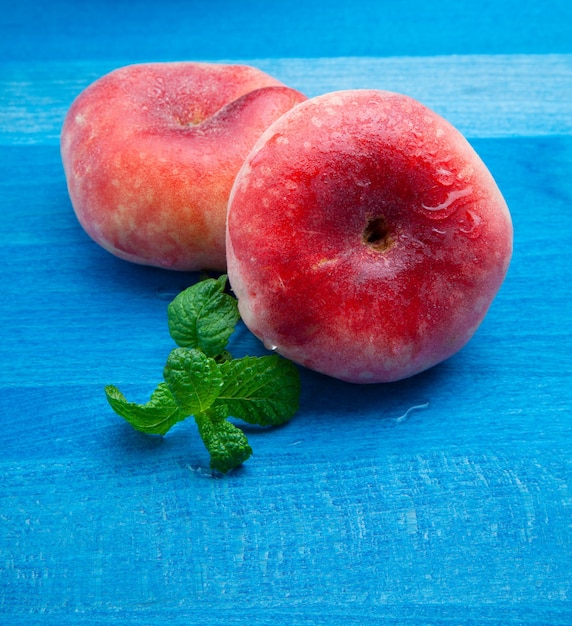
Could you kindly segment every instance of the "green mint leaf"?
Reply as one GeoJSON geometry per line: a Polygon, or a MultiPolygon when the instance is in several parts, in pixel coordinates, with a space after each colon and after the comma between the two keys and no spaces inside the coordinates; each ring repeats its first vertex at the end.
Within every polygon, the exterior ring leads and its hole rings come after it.
{"type": "Polygon", "coordinates": [[[165,383],[160,383],[151,396],[150,401],[144,405],[129,402],[116,386],[110,385],[106,386],[105,391],[108,402],[116,413],[128,421],[135,429],[148,434],[156,434],[163,435],[176,423],[186,418],[189,414],[182,411],[176,403],[169,389],[165,383]]]}
{"type": "Polygon", "coordinates": [[[216,361],[197,349],[183,348],[176,348],[169,355],[164,371],[164,378],[178,406],[188,414],[202,413],[210,407],[219,394],[223,383],[223,379],[216,361]]]}
{"type": "Polygon", "coordinates": [[[252,450],[243,432],[231,423],[220,417],[223,411],[211,410],[204,413],[195,414],[195,419],[202,439],[211,457],[210,465],[212,469],[225,473],[237,467],[250,457],[252,450]]]}
{"type": "Polygon", "coordinates": [[[240,318],[236,300],[224,292],[227,279],[227,275],[222,275],[217,279],[207,279],[195,284],[179,294],[168,306],[168,321],[170,334],[178,346],[201,349],[207,356],[214,357],[223,351],[240,318]]]}
{"type": "Polygon", "coordinates": [[[214,407],[225,404],[230,415],[252,424],[267,426],[280,424],[289,420],[297,411],[299,407],[300,385],[299,372],[293,363],[276,355],[258,357],[246,357],[224,362],[218,365],[225,380],[215,402],[214,407]]]}

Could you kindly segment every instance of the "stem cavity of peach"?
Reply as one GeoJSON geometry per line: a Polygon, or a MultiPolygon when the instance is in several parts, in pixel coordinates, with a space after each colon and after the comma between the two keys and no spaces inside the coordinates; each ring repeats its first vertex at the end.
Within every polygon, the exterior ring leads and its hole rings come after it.
{"type": "Polygon", "coordinates": [[[362,239],[364,243],[376,252],[387,252],[394,244],[394,240],[391,234],[389,226],[386,219],[382,216],[370,218],[363,232],[362,239]]]}

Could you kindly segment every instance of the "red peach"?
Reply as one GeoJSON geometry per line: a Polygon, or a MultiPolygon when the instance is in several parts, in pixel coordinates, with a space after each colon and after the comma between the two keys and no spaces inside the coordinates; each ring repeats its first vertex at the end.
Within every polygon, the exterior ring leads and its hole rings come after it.
{"type": "Polygon", "coordinates": [[[364,383],[389,382],[414,375],[450,357],[467,343],[481,323],[507,272],[512,250],[512,225],[508,208],[490,172],[464,137],[452,125],[420,103],[404,95],[374,90],[353,90],[326,94],[300,104],[271,125],[257,142],[237,176],[231,195],[227,224],[227,270],[245,324],[270,348],[306,367],[346,381],[364,383]]]}
{"type": "Polygon", "coordinates": [[[307,98],[258,69],[248,66],[179,62],[131,65],[114,71],[94,82],[78,96],[67,113],[62,130],[61,151],[71,201],[81,225],[96,242],[118,257],[138,263],[178,270],[225,269],[225,223],[228,198],[234,178],[248,153],[264,130],[283,113],[307,98]]]}

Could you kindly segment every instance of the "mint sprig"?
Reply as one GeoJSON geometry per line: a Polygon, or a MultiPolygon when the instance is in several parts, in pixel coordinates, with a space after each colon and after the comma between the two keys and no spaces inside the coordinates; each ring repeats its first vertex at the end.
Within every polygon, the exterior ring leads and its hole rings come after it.
{"type": "Polygon", "coordinates": [[[138,430],[150,434],[164,435],[177,423],[193,415],[201,437],[210,455],[212,469],[225,473],[238,466],[250,457],[252,450],[243,431],[227,419],[233,417],[251,424],[270,426],[281,424],[292,418],[299,408],[300,382],[298,370],[291,362],[276,355],[233,359],[226,346],[240,318],[236,300],[224,292],[227,278],[225,274],[217,279],[206,279],[185,290],[172,301],[168,308],[168,325],[171,336],[178,346],[169,355],[163,373],[164,381],[159,384],[145,405],[128,402],[116,386],[110,385],[105,388],[106,397],[113,410],[138,430]]]}

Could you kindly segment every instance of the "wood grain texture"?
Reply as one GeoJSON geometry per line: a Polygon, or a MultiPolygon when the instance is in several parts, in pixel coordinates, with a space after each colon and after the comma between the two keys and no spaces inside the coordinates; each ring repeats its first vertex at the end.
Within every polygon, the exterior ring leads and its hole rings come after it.
{"type": "MultiPolygon", "coordinates": [[[[548,55],[464,55],[429,57],[358,58],[354,57],[322,58],[296,58],[218,59],[214,62],[247,63],[257,66],[310,97],[341,89],[375,88],[405,93],[419,100],[446,118],[468,137],[483,137],[565,135],[572,134],[572,121],[568,104],[572,98],[572,54],[552,54],[548,55]]],[[[103,62],[8,63],[4,66],[0,86],[0,144],[57,144],[64,116],[74,98],[89,84],[104,74],[129,62],[116,60],[103,62]]]]}
{"type": "Polygon", "coordinates": [[[3,36],[0,40],[0,59],[32,61],[40,60],[107,59],[129,58],[140,60],[203,59],[273,57],[278,58],[360,56],[420,56],[493,53],[569,53],[572,6],[567,0],[499,0],[481,3],[440,0],[437,5],[421,0],[403,2],[371,0],[327,0],[277,0],[271,3],[258,0],[204,2],[132,0],[127,1],[107,0],[80,3],[68,0],[51,0],[50,4],[37,0],[20,0],[9,4],[2,17],[3,36]]]}
{"type": "MultiPolygon", "coordinates": [[[[0,273],[0,420],[2,436],[0,467],[0,624],[255,624],[488,624],[572,624],[572,307],[572,265],[569,252],[572,230],[571,54],[546,55],[301,59],[261,59],[259,65],[312,94],[338,88],[374,86],[409,92],[456,119],[492,171],[511,208],[515,226],[515,253],[507,280],[475,338],[457,356],[421,375],[392,385],[354,386],[302,370],[302,409],[290,424],[269,431],[245,428],[255,453],[245,466],[225,478],[213,478],[194,424],[186,421],[162,439],[135,433],[109,410],[103,394],[104,384],[117,383],[130,398],[145,401],[159,377],[171,344],[165,323],[168,300],[198,277],[136,266],[115,259],[91,242],[78,225],[69,204],[56,141],[64,112],[78,90],[112,67],[108,61],[11,63],[0,66],[0,251],[3,269],[0,273]]],[[[241,325],[230,342],[234,354],[263,354],[262,348],[241,325]]]]}

